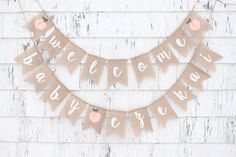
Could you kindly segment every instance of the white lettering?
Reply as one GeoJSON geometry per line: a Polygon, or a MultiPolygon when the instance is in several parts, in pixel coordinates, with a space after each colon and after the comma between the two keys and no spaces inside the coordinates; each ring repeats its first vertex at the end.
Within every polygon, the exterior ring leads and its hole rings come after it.
{"type": "Polygon", "coordinates": [[[68,111],[68,115],[70,115],[75,111],[80,109],[79,104],[76,100],[73,100],[71,103],[70,108],[72,108],[68,111]]]}
{"type": "Polygon", "coordinates": [[[113,75],[116,77],[120,77],[122,73],[121,69],[120,71],[119,68],[117,66],[113,68],[113,75]]]}
{"type": "Polygon", "coordinates": [[[200,78],[200,76],[198,72],[195,72],[190,74],[190,78],[193,82],[197,82],[200,78]]]}
{"type": "Polygon", "coordinates": [[[73,52],[71,52],[67,55],[67,59],[70,63],[71,62],[76,60],[75,52],[71,51],[73,52]]]}
{"type": "Polygon", "coordinates": [[[56,47],[61,48],[60,43],[62,42],[55,40],[56,36],[55,35],[49,40],[49,44],[53,47],[51,48],[58,48],[56,47]]]}
{"type": "Polygon", "coordinates": [[[164,59],[170,59],[171,57],[170,51],[169,50],[167,54],[167,52],[163,50],[162,52],[157,55],[156,56],[160,63],[161,61],[161,63],[164,62],[164,59]]]}
{"type": "Polygon", "coordinates": [[[160,106],[158,106],[158,110],[157,108],[159,114],[163,116],[167,114],[167,108],[165,106],[164,108],[160,106]]]}
{"type": "Polygon", "coordinates": [[[185,39],[183,38],[182,40],[178,38],[176,40],[176,44],[180,47],[184,47],[186,43],[185,39]]]}
{"type": "Polygon", "coordinates": [[[23,60],[24,64],[32,65],[33,58],[32,60],[32,58],[38,54],[36,52],[34,53],[29,56],[23,59],[25,60],[24,61],[23,60]]]}
{"type": "Polygon", "coordinates": [[[46,77],[45,73],[38,73],[35,77],[39,83],[46,81],[45,78],[46,77]]]}
{"type": "Polygon", "coordinates": [[[184,93],[181,91],[175,92],[177,91],[173,91],[173,92],[181,101],[185,101],[183,100],[187,99],[188,95],[187,97],[187,93],[185,90],[184,93]]]}
{"type": "Polygon", "coordinates": [[[52,92],[50,96],[51,100],[56,100],[61,98],[57,97],[59,96],[59,93],[58,92],[61,87],[59,84],[53,92],[52,92]]]}
{"type": "Polygon", "coordinates": [[[210,55],[204,56],[204,55],[200,53],[199,55],[206,61],[210,63],[212,62],[212,57],[211,59],[210,55]]]}
{"type": "Polygon", "coordinates": [[[116,117],[114,117],[111,119],[111,125],[113,128],[116,128],[119,127],[120,124],[120,122],[117,122],[119,120],[116,117]],[[117,122],[117,123],[116,122],[117,122]]]}
{"type": "Polygon", "coordinates": [[[91,65],[89,71],[89,73],[92,75],[98,70],[96,69],[95,68],[97,64],[97,60],[94,60],[91,65]]]}
{"type": "Polygon", "coordinates": [[[149,65],[145,65],[143,62],[139,62],[138,65],[138,67],[139,71],[144,72],[148,66],[149,65]]]}
{"type": "Polygon", "coordinates": [[[140,122],[140,128],[144,128],[144,119],[143,121],[144,117],[144,116],[137,112],[134,112],[134,113],[136,117],[140,122]]]}

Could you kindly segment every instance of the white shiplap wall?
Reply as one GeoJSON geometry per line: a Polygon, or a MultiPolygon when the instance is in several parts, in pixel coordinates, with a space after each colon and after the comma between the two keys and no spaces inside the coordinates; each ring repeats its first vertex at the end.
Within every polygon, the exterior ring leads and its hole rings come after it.
{"type": "MultiPolygon", "coordinates": [[[[39,100],[39,95],[36,95],[32,86],[24,83],[20,65],[15,63],[14,58],[23,51],[23,47],[29,47],[29,33],[21,27],[25,23],[17,2],[13,0],[0,0],[0,48],[1,52],[0,61],[0,157],[112,157],[223,157],[236,157],[236,32],[236,6],[227,6],[217,3],[213,16],[212,27],[213,29],[206,34],[205,40],[212,49],[220,53],[224,58],[217,63],[213,77],[204,83],[205,91],[198,94],[198,100],[190,103],[186,112],[176,108],[179,118],[168,123],[165,129],[160,127],[153,117],[152,118],[154,133],[143,133],[139,136],[135,137],[129,125],[126,131],[127,137],[122,140],[116,137],[96,134],[93,130],[81,130],[84,117],[84,112],[75,127],[71,125],[67,119],[59,119],[56,112],[51,112],[49,105],[39,100]]],[[[155,46],[176,29],[191,8],[195,4],[196,0],[111,0],[40,0],[43,6],[54,19],[57,26],[75,42],[90,53],[110,58],[126,58],[146,52],[155,46]]],[[[180,58],[182,64],[171,68],[166,73],[162,73],[155,67],[157,78],[144,81],[141,85],[136,83],[133,72],[129,73],[129,87],[123,87],[118,85],[114,88],[107,89],[105,72],[99,86],[91,85],[87,82],[80,82],[79,77],[83,64],[71,77],[66,69],[57,65],[55,67],[57,76],[72,90],[91,103],[109,108],[126,110],[147,105],[163,93],[174,83],[190,58],[180,58]]],[[[28,20],[40,10],[35,0],[21,0],[28,20]]],[[[209,0],[203,0],[196,8],[200,15],[207,17],[208,13],[203,6],[209,0]]],[[[235,2],[234,0],[226,2],[235,2]]]]}

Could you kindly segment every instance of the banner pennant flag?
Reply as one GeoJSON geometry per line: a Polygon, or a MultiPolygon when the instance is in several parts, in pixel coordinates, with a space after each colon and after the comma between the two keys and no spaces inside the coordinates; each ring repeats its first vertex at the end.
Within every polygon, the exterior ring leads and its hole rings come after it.
{"type": "Polygon", "coordinates": [[[107,133],[108,135],[112,134],[116,134],[120,136],[122,138],[126,137],[125,136],[125,126],[127,118],[126,117],[126,112],[116,111],[112,111],[110,110],[106,113],[108,114],[107,125],[107,133]]]}
{"type": "Polygon", "coordinates": [[[172,87],[171,87],[166,94],[169,98],[177,104],[183,109],[186,110],[187,106],[187,102],[195,98],[196,96],[193,94],[192,94],[190,90],[185,87],[181,81],[179,81],[172,87]]]}
{"type": "Polygon", "coordinates": [[[33,32],[33,38],[35,39],[41,36],[42,35],[43,35],[49,30],[53,27],[54,27],[54,25],[50,19],[46,14],[42,13],[40,13],[27,23],[24,27],[25,28],[32,32],[33,32]]]}
{"type": "Polygon", "coordinates": [[[62,84],[58,81],[54,81],[50,86],[46,92],[41,96],[41,99],[47,101],[51,106],[52,111],[55,111],[58,106],[62,103],[65,98],[69,93],[68,89],[62,84]]]}
{"type": "Polygon", "coordinates": [[[86,102],[84,102],[84,101],[80,99],[76,96],[74,94],[70,93],[68,97],[67,97],[64,105],[62,110],[59,115],[62,117],[68,117],[70,120],[73,126],[74,125],[77,121],[82,112],[86,106],[86,102]]]}
{"type": "Polygon", "coordinates": [[[106,110],[99,107],[97,107],[90,105],[92,106],[89,106],[86,116],[85,121],[83,127],[83,129],[92,128],[96,131],[96,132],[101,133],[102,127],[105,120],[106,112],[106,110]]]}
{"type": "Polygon", "coordinates": [[[193,56],[193,59],[192,60],[196,63],[198,63],[206,68],[210,70],[215,71],[215,62],[221,59],[223,57],[205,46],[204,44],[200,44],[197,48],[193,56]]]}
{"type": "Polygon", "coordinates": [[[39,66],[44,63],[42,56],[40,55],[36,47],[34,46],[32,47],[31,48],[27,50],[23,53],[19,55],[15,58],[15,61],[21,64],[22,66],[22,74],[25,74],[32,71],[39,66]]]}
{"type": "Polygon", "coordinates": [[[141,55],[131,59],[133,69],[134,69],[135,74],[138,81],[138,82],[142,82],[146,77],[155,77],[155,73],[153,68],[148,54],[143,54],[145,55],[141,55]]]}
{"type": "Polygon", "coordinates": [[[190,63],[184,71],[180,78],[182,80],[192,87],[202,91],[203,89],[203,84],[202,86],[203,81],[209,78],[210,76],[209,74],[203,71],[194,65],[195,64],[190,63]]]}
{"type": "Polygon", "coordinates": [[[159,122],[163,127],[166,126],[167,121],[169,121],[169,120],[177,117],[176,113],[175,112],[169,104],[169,103],[164,96],[155,101],[150,105],[150,109],[154,115],[159,121],[159,122]]]}
{"type": "Polygon", "coordinates": [[[189,53],[190,49],[194,47],[194,46],[197,47],[197,46],[200,42],[201,40],[200,38],[197,40],[188,35],[181,27],[177,29],[168,39],[169,44],[176,50],[178,51],[178,53],[184,57],[188,57],[187,56],[189,53]]]}
{"type": "Polygon", "coordinates": [[[76,68],[77,68],[81,61],[85,56],[86,52],[85,51],[74,44],[70,42],[71,43],[68,43],[63,52],[62,55],[61,55],[58,63],[63,65],[67,66],[68,69],[70,73],[73,73],[76,68]]]}
{"type": "Polygon", "coordinates": [[[205,32],[209,29],[209,25],[207,21],[193,12],[190,12],[188,16],[185,20],[183,24],[182,23],[183,29],[184,29],[190,33],[191,33],[193,37],[201,38],[205,32]]]}
{"type": "Polygon", "coordinates": [[[88,54],[87,57],[82,73],[80,79],[82,80],[86,80],[90,79],[94,81],[97,85],[99,82],[101,77],[102,71],[103,73],[104,66],[106,62],[106,60],[96,56],[88,54]]]}
{"type": "Polygon", "coordinates": [[[128,115],[131,122],[132,127],[136,136],[138,136],[143,131],[152,131],[152,127],[149,115],[147,109],[148,108],[143,108],[139,109],[129,112],[128,115]]]}
{"type": "Polygon", "coordinates": [[[127,64],[127,60],[109,60],[107,61],[108,75],[108,84],[109,88],[110,86],[115,84],[116,83],[120,83],[126,86],[128,85],[128,75],[127,64]]]}
{"type": "Polygon", "coordinates": [[[34,84],[36,91],[36,92],[43,91],[41,90],[45,89],[51,85],[51,83],[55,81],[55,79],[53,73],[49,68],[49,67],[44,64],[41,65],[36,69],[28,76],[25,79],[26,82],[34,84]]]}

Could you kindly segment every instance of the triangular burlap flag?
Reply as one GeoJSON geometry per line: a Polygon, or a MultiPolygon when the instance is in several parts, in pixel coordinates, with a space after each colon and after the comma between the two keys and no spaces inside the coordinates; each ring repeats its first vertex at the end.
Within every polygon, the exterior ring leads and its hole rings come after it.
{"type": "Polygon", "coordinates": [[[70,120],[73,126],[75,124],[82,112],[86,106],[86,102],[85,102],[73,94],[71,92],[68,97],[67,97],[64,105],[62,110],[60,114],[60,116],[64,117],[68,117],[70,120]]]}
{"type": "Polygon", "coordinates": [[[54,27],[54,24],[53,23],[48,16],[44,13],[41,13],[39,14],[29,21],[24,27],[30,31],[33,32],[33,38],[35,39],[39,37],[49,30],[53,27],[54,27]]]}
{"type": "Polygon", "coordinates": [[[47,65],[43,64],[41,65],[36,69],[28,76],[25,79],[25,81],[30,83],[34,84],[36,91],[36,92],[41,91],[44,89],[46,89],[50,84],[51,86],[51,83],[55,81],[53,73],[48,67],[47,65]]]}
{"type": "Polygon", "coordinates": [[[42,56],[40,55],[36,47],[34,46],[32,47],[24,52],[24,53],[21,54],[15,58],[15,61],[21,64],[22,64],[22,74],[25,74],[34,70],[35,68],[44,63],[42,56]]]}
{"type": "Polygon", "coordinates": [[[170,88],[172,89],[169,89],[167,93],[166,93],[168,97],[181,107],[182,109],[186,110],[187,106],[187,102],[195,98],[196,96],[193,94],[192,94],[190,90],[185,87],[181,81],[178,81],[175,85],[170,88]]]}
{"type": "Polygon", "coordinates": [[[175,112],[169,104],[169,103],[166,99],[165,97],[162,97],[152,103],[149,108],[150,108],[150,109],[155,116],[156,116],[159,121],[159,122],[163,127],[166,126],[167,121],[169,121],[169,120],[177,117],[176,113],[175,112]]]}
{"type": "MultiPolygon", "coordinates": [[[[45,93],[41,96],[41,100],[42,99],[50,103],[52,111],[56,110],[56,109],[63,101],[69,93],[68,89],[62,84],[59,81],[54,81],[50,86],[46,92],[45,90],[45,93]]],[[[54,79],[56,80],[56,78],[54,79]]]]}
{"type": "Polygon", "coordinates": [[[96,131],[96,132],[101,133],[102,127],[105,120],[106,112],[106,110],[99,107],[97,107],[90,105],[87,112],[85,120],[83,127],[83,129],[92,128],[96,131]]]}
{"type": "Polygon", "coordinates": [[[85,56],[86,52],[84,50],[77,46],[73,43],[69,42],[65,48],[61,56],[60,57],[58,64],[59,63],[63,65],[66,65],[68,69],[71,72],[69,73],[73,73],[76,68],[77,68],[81,61],[85,56]]]}
{"type": "Polygon", "coordinates": [[[145,55],[141,55],[131,59],[132,64],[136,77],[138,81],[139,82],[141,82],[145,79],[143,78],[150,77],[155,77],[155,73],[152,66],[150,59],[148,54],[143,54],[145,55]]]}
{"type": "Polygon", "coordinates": [[[129,112],[129,115],[128,115],[131,122],[132,127],[136,136],[138,136],[143,131],[152,131],[152,127],[149,115],[147,109],[148,108],[142,108],[140,109],[139,109],[129,112]]]}
{"type": "Polygon", "coordinates": [[[90,79],[94,81],[97,85],[98,84],[101,77],[101,75],[103,71],[106,60],[96,56],[88,54],[87,57],[83,70],[82,74],[81,75],[81,80],[86,80],[90,79]]]}
{"type": "Polygon", "coordinates": [[[199,38],[199,37],[201,38],[205,32],[209,29],[209,25],[208,22],[194,12],[192,12],[194,11],[190,12],[188,16],[185,20],[182,25],[182,28],[186,30],[187,31],[192,34],[192,36],[199,38]]]}
{"type": "Polygon", "coordinates": [[[126,112],[116,111],[112,110],[112,111],[110,110],[106,113],[108,114],[107,127],[107,133],[108,135],[112,134],[116,134],[120,136],[122,138],[126,137],[125,136],[125,124],[127,119],[126,118],[126,112]]]}
{"type": "Polygon", "coordinates": [[[197,89],[199,90],[203,90],[203,84],[202,86],[203,81],[209,78],[210,76],[209,74],[203,71],[194,65],[195,64],[189,63],[191,64],[188,64],[186,69],[184,71],[180,78],[182,80],[192,87],[197,89]]]}
{"type": "Polygon", "coordinates": [[[38,46],[40,49],[44,49],[47,50],[48,53],[50,58],[52,58],[58,55],[66,45],[69,41],[60,30],[59,30],[55,28],[53,32],[38,46]]]}
{"type": "Polygon", "coordinates": [[[177,59],[168,45],[167,42],[165,42],[160,45],[159,45],[155,48],[151,50],[151,53],[152,55],[155,59],[158,65],[163,72],[165,72],[170,65],[179,63],[177,59]]]}
{"type": "Polygon", "coordinates": [[[120,83],[126,86],[128,85],[128,79],[127,64],[127,60],[109,60],[107,61],[108,75],[108,84],[109,88],[110,86],[115,84],[116,83],[120,83]]]}
{"type": "Polygon", "coordinates": [[[180,26],[168,39],[169,44],[170,43],[172,47],[178,51],[178,53],[185,57],[187,57],[188,54],[191,48],[195,46],[196,48],[197,46],[200,41],[200,39],[197,41],[195,41],[193,37],[189,36],[180,26]]]}
{"type": "Polygon", "coordinates": [[[197,48],[195,52],[192,60],[197,63],[198,63],[203,66],[207,68],[208,70],[215,71],[215,62],[221,59],[222,57],[222,56],[211,50],[204,45],[202,44],[200,44],[198,48],[197,48]]]}

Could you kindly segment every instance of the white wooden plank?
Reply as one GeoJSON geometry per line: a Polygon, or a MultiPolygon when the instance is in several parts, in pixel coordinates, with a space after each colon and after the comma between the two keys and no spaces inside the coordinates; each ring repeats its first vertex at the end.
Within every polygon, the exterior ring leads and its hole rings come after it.
{"type": "Polygon", "coordinates": [[[67,119],[51,118],[14,118],[0,117],[1,124],[5,128],[0,130],[0,141],[18,142],[37,142],[70,143],[158,143],[226,143],[236,143],[236,138],[235,140],[236,132],[236,118],[232,118],[222,117],[216,119],[211,117],[186,118],[181,118],[175,119],[169,122],[165,128],[159,126],[156,120],[152,118],[153,132],[143,133],[139,136],[135,136],[131,128],[130,123],[128,123],[125,131],[127,136],[123,139],[117,138],[115,135],[107,136],[106,137],[105,124],[101,135],[96,133],[93,129],[84,130],[82,129],[83,119],[79,119],[76,125],[72,126],[67,119]],[[9,128],[13,128],[9,130],[9,128]]]}
{"type": "MultiPolygon", "coordinates": [[[[154,1],[156,0],[151,0],[144,2],[140,0],[136,1],[130,0],[100,0],[99,2],[95,0],[71,0],[66,3],[62,0],[57,0],[56,2],[52,1],[52,2],[45,0],[39,0],[45,10],[49,11],[53,11],[68,12],[68,11],[75,12],[81,11],[85,12],[98,11],[114,12],[120,11],[127,12],[131,12],[140,11],[138,12],[146,11],[150,12],[155,11],[190,11],[195,3],[196,4],[197,0],[184,1],[180,0],[173,1],[171,0],[162,0],[154,1]]],[[[0,7],[0,12],[17,12],[21,11],[16,1],[12,0],[4,0],[0,7]]],[[[39,11],[41,10],[35,0],[21,0],[24,11],[39,11]]],[[[235,7],[230,5],[226,7],[218,2],[214,11],[235,11],[235,7]]],[[[206,11],[206,9],[202,6],[207,4],[209,0],[201,0],[199,4],[197,5],[196,10],[206,11]]],[[[229,3],[233,3],[235,0],[224,0],[229,3]]],[[[212,6],[215,0],[210,0],[210,6],[212,6]]]]}
{"type": "Polygon", "coordinates": [[[222,157],[220,156],[234,157],[236,153],[235,145],[225,144],[140,144],[142,145],[134,144],[66,144],[44,143],[1,143],[1,154],[8,157],[31,157],[46,156],[44,157],[59,156],[64,157],[68,156],[75,157],[80,156],[93,157],[108,156],[113,157],[117,157],[121,156],[126,157],[136,156],[137,157],[148,156],[152,157],[156,156],[177,157],[175,156],[196,157],[206,157],[204,156],[213,157],[222,157]],[[19,153],[14,153],[17,151],[19,153]]]}
{"type": "MultiPolygon", "coordinates": [[[[181,12],[177,14],[169,13],[158,13],[154,12],[140,13],[95,13],[53,13],[49,14],[54,17],[54,21],[61,31],[70,37],[153,37],[151,38],[160,37],[166,37],[170,35],[181,23],[188,13],[181,12]]],[[[208,37],[235,37],[235,27],[232,27],[236,22],[235,20],[236,12],[229,12],[225,13],[217,12],[213,14],[212,30],[207,32],[206,35],[208,37]]],[[[3,25],[0,27],[3,31],[2,39],[3,38],[29,37],[28,31],[21,27],[26,23],[23,19],[23,14],[1,14],[0,16],[3,16],[3,25]]],[[[209,17],[209,13],[202,13],[201,16],[205,17],[209,17]]],[[[29,19],[32,18],[32,14],[28,12],[27,16],[29,19]]]]}
{"type": "Polygon", "coordinates": [[[0,146],[0,152],[1,156],[10,157],[26,157],[27,155],[27,144],[17,143],[9,143],[5,142],[7,143],[1,143],[0,146]]]}
{"type": "Polygon", "coordinates": [[[5,138],[7,142],[9,138],[10,141],[18,141],[18,139],[20,135],[20,128],[23,126],[20,126],[20,121],[22,120],[18,119],[12,118],[14,119],[12,119],[0,118],[0,124],[1,126],[0,133],[1,131],[0,135],[1,133],[0,137],[1,136],[0,140],[1,142],[3,139],[3,142],[5,138]]]}

